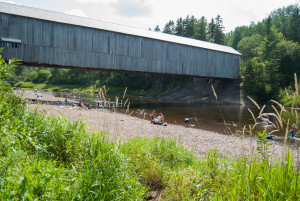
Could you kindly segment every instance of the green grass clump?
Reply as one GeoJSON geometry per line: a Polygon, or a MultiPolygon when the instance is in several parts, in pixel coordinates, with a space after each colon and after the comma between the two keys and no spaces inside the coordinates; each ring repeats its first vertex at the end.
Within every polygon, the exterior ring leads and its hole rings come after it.
{"type": "Polygon", "coordinates": [[[193,199],[190,195],[190,189],[185,187],[190,181],[190,177],[196,177],[199,173],[199,162],[192,152],[181,146],[177,142],[173,140],[161,138],[148,139],[142,138],[134,138],[123,144],[122,145],[122,150],[129,158],[129,160],[135,170],[141,177],[141,182],[146,185],[147,185],[150,190],[163,190],[163,198],[171,200],[180,200],[193,199]]]}
{"type": "Polygon", "coordinates": [[[14,96],[11,89],[5,84],[1,84],[0,103],[0,200],[142,200],[146,190],[137,179],[138,178],[126,161],[125,157],[119,150],[117,144],[109,143],[105,133],[98,133],[90,134],[86,132],[85,125],[81,122],[70,122],[62,118],[56,119],[37,112],[29,112],[24,101],[14,96]]]}
{"type": "Polygon", "coordinates": [[[297,200],[300,198],[299,175],[299,165],[295,165],[289,152],[282,162],[274,162],[269,159],[269,155],[268,146],[271,146],[266,140],[266,134],[264,131],[257,140],[260,156],[251,158],[247,156],[235,158],[228,158],[214,150],[207,153],[205,158],[197,159],[192,152],[184,148],[174,141],[165,139],[157,138],[151,139],[137,138],[130,140],[122,145],[122,150],[128,157],[137,174],[141,176],[140,180],[143,184],[147,185],[150,190],[162,191],[162,200],[297,200]]]}

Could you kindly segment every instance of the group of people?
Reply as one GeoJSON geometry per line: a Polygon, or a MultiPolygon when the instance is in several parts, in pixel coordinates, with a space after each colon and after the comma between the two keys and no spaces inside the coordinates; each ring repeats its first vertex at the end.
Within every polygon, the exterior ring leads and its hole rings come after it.
{"type": "Polygon", "coordinates": [[[164,121],[164,115],[161,113],[160,112],[158,116],[157,117],[154,109],[150,115],[152,119],[151,122],[151,123],[159,125],[167,126],[168,125],[167,122],[164,121]]]}
{"type": "Polygon", "coordinates": [[[104,109],[104,107],[108,107],[110,110],[111,104],[112,103],[114,103],[110,101],[110,98],[108,101],[102,100],[103,101],[100,100],[97,104],[97,108],[100,109],[100,108],[104,109]]]}

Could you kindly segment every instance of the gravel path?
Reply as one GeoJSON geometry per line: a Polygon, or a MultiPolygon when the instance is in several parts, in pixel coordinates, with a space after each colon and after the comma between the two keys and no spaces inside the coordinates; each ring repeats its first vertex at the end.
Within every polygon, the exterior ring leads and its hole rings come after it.
{"type": "MultiPolygon", "coordinates": [[[[77,108],[62,108],[52,105],[36,105],[29,105],[29,109],[33,110],[37,107],[39,111],[44,111],[49,115],[58,116],[61,114],[68,119],[75,121],[82,119],[87,123],[89,132],[108,131],[110,140],[119,140],[123,141],[135,137],[144,137],[148,138],[159,137],[165,137],[174,139],[182,143],[186,147],[191,149],[197,157],[204,157],[207,151],[217,148],[219,152],[229,156],[251,155],[256,154],[256,142],[255,138],[249,137],[242,137],[230,135],[226,135],[214,132],[191,128],[186,128],[183,126],[171,124],[167,126],[152,125],[148,120],[146,120],[124,114],[109,112],[104,112],[96,110],[84,110],[77,108]]],[[[286,147],[282,144],[274,141],[270,148],[271,155],[275,158],[281,158],[286,151],[286,147]]],[[[291,150],[293,152],[294,158],[298,160],[299,150],[295,148],[291,150]]],[[[27,93],[26,98],[32,98],[27,93]]],[[[52,96],[47,95],[50,101],[52,96]]]]}

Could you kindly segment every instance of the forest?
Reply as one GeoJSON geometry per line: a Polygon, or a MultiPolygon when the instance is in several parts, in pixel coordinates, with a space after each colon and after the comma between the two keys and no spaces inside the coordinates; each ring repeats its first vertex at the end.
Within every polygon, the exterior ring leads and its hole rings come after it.
{"type": "MultiPolygon", "coordinates": [[[[239,26],[229,33],[224,32],[223,18],[219,15],[209,20],[203,16],[198,19],[193,16],[180,17],[175,21],[171,20],[161,29],[157,24],[153,31],[166,33],[224,45],[230,46],[237,50],[242,54],[241,65],[241,75],[242,85],[247,94],[259,102],[264,103],[272,99],[279,100],[283,99],[287,93],[293,91],[295,74],[300,75],[300,22],[299,5],[296,4],[274,10],[268,17],[256,23],[252,21],[249,26],[239,26]]],[[[137,74],[94,71],[88,71],[69,69],[55,69],[26,67],[18,66],[12,79],[20,82],[18,86],[23,87],[31,83],[46,83],[52,85],[61,85],[100,86],[104,85],[116,88],[126,86],[133,91],[144,91],[151,90],[154,80],[160,80],[160,82],[166,85],[176,81],[179,78],[175,76],[168,76],[144,74],[137,74]]],[[[190,77],[181,77],[180,79],[186,80],[191,79],[190,77]]]]}

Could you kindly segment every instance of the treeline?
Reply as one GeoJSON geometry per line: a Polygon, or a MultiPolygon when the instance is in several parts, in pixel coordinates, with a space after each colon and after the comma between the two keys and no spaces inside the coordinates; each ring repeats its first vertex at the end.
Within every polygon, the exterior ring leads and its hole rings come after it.
{"type": "MultiPolygon", "coordinates": [[[[192,38],[200,40],[207,41],[219,44],[225,44],[225,35],[224,31],[223,20],[220,15],[217,15],[217,17],[210,20],[210,22],[203,16],[199,19],[198,19],[193,16],[190,17],[189,14],[187,17],[183,19],[182,17],[178,18],[176,22],[176,23],[172,20],[169,21],[164,27],[162,31],[164,33],[172,34],[185,37],[192,38]]],[[[153,30],[157,32],[161,31],[158,25],[153,30]]]]}
{"type": "MultiPolygon", "coordinates": [[[[257,23],[251,22],[250,26],[244,26],[236,27],[234,31],[226,34],[224,32],[223,20],[219,15],[215,18],[211,19],[209,23],[204,16],[198,19],[193,16],[184,18],[178,18],[176,23],[171,20],[163,27],[162,32],[211,42],[219,44],[224,44],[232,47],[237,50],[242,54],[241,67],[241,75],[243,79],[243,84],[247,94],[251,96],[259,102],[265,102],[272,99],[278,99],[280,92],[286,87],[291,89],[294,81],[294,73],[300,74],[300,17],[298,5],[290,5],[290,6],[277,9],[272,12],[269,17],[257,23]]],[[[153,31],[161,31],[158,24],[153,31]]]]}
{"type": "Polygon", "coordinates": [[[143,74],[131,74],[119,73],[100,71],[94,71],[82,70],[70,69],[48,68],[35,67],[31,67],[17,66],[13,78],[16,81],[20,81],[31,82],[36,84],[43,83],[57,85],[69,85],[86,86],[95,85],[98,87],[105,85],[112,87],[121,87],[126,86],[131,89],[138,90],[146,89],[150,87],[151,83],[151,75],[143,74]]]}
{"type": "Polygon", "coordinates": [[[237,27],[234,31],[227,36],[228,45],[238,50],[242,55],[242,60],[241,67],[244,80],[243,84],[248,94],[260,102],[265,102],[271,99],[278,99],[280,92],[286,87],[291,89],[294,84],[294,73],[300,74],[300,24],[299,5],[290,5],[290,6],[277,9],[270,14],[269,17],[256,24],[252,23],[248,26],[237,27]]]}

